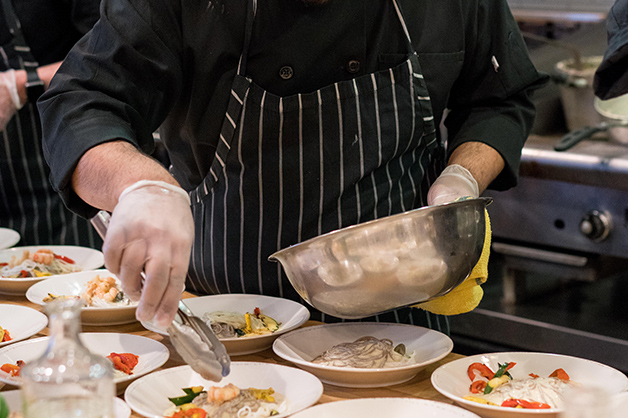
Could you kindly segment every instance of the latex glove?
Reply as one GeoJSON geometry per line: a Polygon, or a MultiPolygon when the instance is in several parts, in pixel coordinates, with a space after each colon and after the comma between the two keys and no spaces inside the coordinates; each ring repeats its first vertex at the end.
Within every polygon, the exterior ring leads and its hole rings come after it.
{"type": "Polygon", "coordinates": [[[15,114],[23,105],[20,100],[17,90],[16,78],[14,70],[7,70],[9,71],[0,72],[0,131],[4,130],[9,122],[15,114]]]}
{"type": "Polygon", "coordinates": [[[475,198],[479,197],[479,190],[478,185],[472,174],[465,168],[459,165],[455,164],[446,167],[443,171],[430,187],[427,198],[429,205],[436,205],[455,201],[459,198],[469,196],[475,198]]]}
{"type": "Polygon", "coordinates": [[[184,289],[194,235],[194,227],[188,194],[181,188],[164,182],[142,180],[130,186],[122,192],[112,215],[103,247],[106,267],[120,278],[123,289],[132,300],[139,300],[136,316],[139,321],[153,321],[159,326],[166,328],[174,319],[181,294],[184,289]],[[146,281],[142,286],[140,274],[145,271],[146,281]]]}

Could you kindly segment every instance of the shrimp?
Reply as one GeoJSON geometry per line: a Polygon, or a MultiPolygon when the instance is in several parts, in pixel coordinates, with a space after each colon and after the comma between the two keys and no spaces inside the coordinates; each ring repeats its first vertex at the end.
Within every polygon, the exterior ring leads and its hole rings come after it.
{"type": "Polygon", "coordinates": [[[54,253],[51,250],[47,249],[38,249],[32,256],[32,260],[38,263],[44,264],[45,265],[49,265],[54,261],[55,257],[54,253]]]}
{"type": "Polygon", "coordinates": [[[217,403],[222,403],[233,399],[239,395],[240,389],[236,386],[231,383],[226,386],[220,387],[212,386],[207,389],[207,401],[217,403]]]}

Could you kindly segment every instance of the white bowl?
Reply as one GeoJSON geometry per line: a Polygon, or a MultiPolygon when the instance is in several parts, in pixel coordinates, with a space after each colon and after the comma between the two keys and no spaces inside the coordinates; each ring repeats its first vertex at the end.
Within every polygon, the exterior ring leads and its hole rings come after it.
{"type": "Polygon", "coordinates": [[[365,323],[343,323],[314,326],[293,331],[277,339],[273,345],[273,350],[277,355],[314,374],[325,383],[346,387],[363,388],[389,386],[410,380],[421,370],[428,365],[440,360],[450,353],[453,347],[452,340],[440,332],[421,327],[410,325],[386,323],[365,323]],[[400,343],[405,344],[407,353],[414,353],[414,362],[399,367],[374,369],[339,367],[323,365],[310,361],[337,344],[351,342],[363,336],[372,336],[380,339],[389,338],[395,346],[400,343]]]}
{"type": "MultiPolygon", "coordinates": [[[[279,329],[271,334],[242,337],[220,338],[230,356],[252,354],[270,348],[276,338],[285,333],[299,327],[309,319],[310,314],[307,308],[296,302],[286,299],[261,295],[239,294],[225,294],[223,295],[212,295],[185,299],[184,302],[195,315],[201,317],[207,312],[224,311],[229,311],[245,313],[253,311],[255,307],[260,308],[261,312],[271,317],[280,323],[279,329]]],[[[164,335],[168,335],[166,331],[150,323],[141,322],[143,326],[150,330],[164,335]]]]}
{"type": "Polygon", "coordinates": [[[453,405],[435,401],[411,398],[363,398],[326,403],[311,407],[291,416],[293,418],[347,418],[351,417],[370,418],[381,418],[385,417],[398,418],[479,418],[477,415],[453,405]]]}
{"type": "Polygon", "coordinates": [[[231,362],[231,373],[219,382],[205,380],[188,366],[174,367],[150,374],[130,384],[125,392],[125,400],[135,412],[145,417],[163,417],[163,412],[173,404],[167,398],[182,395],[182,388],[193,386],[222,386],[232,383],[241,388],[265,388],[272,387],[276,393],[284,395],[288,403],[288,410],[274,417],[279,418],[292,414],[316,403],[323,392],[323,385],[316,377],[311,374],[295,368],[276,364],[249,362],[231,362]]]}
{"type": "MultiPolygon", "coordinates": [[[[93,353],[106,356],[112,352],[123,353],[132,353],[139,356],[139,361],[132,374],[114,378],[115,384],[123,384],[151,372],[165,363],[169,357],[169,350],[161,343],[149,338],[131,334],[109,333],[81,333],[80,338],[84,345],[93,353]]],[[[0,350],[0,364],[9,363],[15,364],[19,359],[28,363],[40,357],[44,352],[48,342],[48,337],[42,337],[13,344],[0,350]]],[[[21,386],[22,382],[19,377],[12,377],[0,370],[0,381],[17,386],[21,386]]]]}
{"type": "MultiPolygon", "coordinates": [[[[71,258],[83,271],[97,269],[104,265],[104,257],[101,251],[91,248],[75,246],[65,246],[49,245],[47,246],[32,246],[16,247],[0,251],[0,263],[4,263],[9,262],[12,256],[21,256],[24,250],[28,250],[32,253],[40,249],[50,249],[56,254],[62,255],[71,258]]],[[[12,278],[0,277],[0,294],[19,295],[23,295],[29,287],[38,282],[47,279],[58,277],[62,277],[62,275],[55,275],[55,276],[21,278],[12,278]]]]}
{"type": "MultiPolygon", "coordinates": [[[[36,304],[45,305],[44,298],[50,293],[57,295],[80,296],[85,289],[87,282],[98,276],[113,276],[119,284],[120,282],[118,278],[106,269],[100,269],[67,274],[38,282],[29,287],[26,293],[28,300],[36,304]]],[[[81,311],[81,320],[84,325],[117,325],[136,322],[135,313],[137,306],[137,302],[133,302],[129,305],[125,305],[102,307],[84,307],[81,311]]]]}
{"type": "MultiPolygon", "coordinates": [[[[22,412],[21,395],[21,390],[14,390],[8,391],[0,392],[0,395],[4,396],[11,412],[22,412]]],[[[121,398],[113,397],[114,407],[114,418],[129,418],[131,414],[131,409],[121,398]]]]}
{"type": "Polygon", "coordinates": [[[20,341],[30,337],[36,334],[48,325],[48,318],[43,314],[34,309],[17,305],[9,304],[0,304],[0,326],[4,329],[8,330],[12,340],[5,342],[0,342],[0,347],[20,341]]]}
{"type": "Polygon", "coordinates": [[[509,371],[514,378],[525,378],[532,372],[540,376],[548,376],[558,368],[563,368],[567,373],[572,381],[577,382],[584,386],[602,387],[611,395],[628,390],[628,378],[618,370],[594,361],[564,355],[528,352],[501,352],[476,355],[463,358],[448,363],[435,370],[431,377],[431,382],[436,390],[459,405],[485,418],[522,418],[526,417],[545,418],[558,418],[563,408],[540,409],[536,410],[509,408],[482,404],[462,399],[470,394],[469,389],[471,382],[467,374],[468,366],[475,362],[487,364],[493,371],[498,369],[497,363],[514,362],[518,363],[509,371]]]}
{"type": "Polygon", "coordinates": [[[0,250],[4,249],[9,248],[18,243],[20,239],[20,235],[17,231],[7,228],[0,228],[0,250]]]}

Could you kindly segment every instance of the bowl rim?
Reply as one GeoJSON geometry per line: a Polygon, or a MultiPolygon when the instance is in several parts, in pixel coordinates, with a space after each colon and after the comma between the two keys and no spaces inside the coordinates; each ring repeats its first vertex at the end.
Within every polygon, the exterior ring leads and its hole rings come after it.
{"type": "Polygon", "coordinates": [[[385,220],[389,220],[399,218],[419,212],[429,212],[438,210],[445,207],[456,206],[460,206],[477,205],[482,203],[484,208],[493,202],[493,198],[481,196],[481,197],[458,200],[437,205],[425,206],[413,209],[384,217],[379,218],[356,224],[333,230],[323,234],[313,237],[301,242],[286,247],[275,252],[268,257],[268,261],[280,261],[277,256],[290,251],[297,247],[309,245],[313,242],[332,236],[367,228],[375,223],[385,220]]]}

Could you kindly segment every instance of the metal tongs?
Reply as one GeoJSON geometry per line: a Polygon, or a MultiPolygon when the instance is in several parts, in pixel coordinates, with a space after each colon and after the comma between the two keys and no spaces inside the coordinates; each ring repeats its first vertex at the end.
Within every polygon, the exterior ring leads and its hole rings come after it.
{"type": "MultiPolygon", "coordinates": [[[[192,369],[208,380],[219,381],[230,373],[230,358],[224,346],[211,329],[202,319],[194,315],[181,299],[178,306],[178,315],[180,322],[175,319],[166,330],[174,347],[186,363],[190,365],[192,369]],[[211,359],[215,355],[216,360],[211,359]]],[[[90,220],[95,229],[104,241],[111,215],[105,211],[101,211],[90,220]]],[[[143,282],[146,278],[143,272],[141,273],[143,282]]]]}

